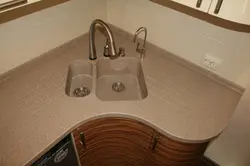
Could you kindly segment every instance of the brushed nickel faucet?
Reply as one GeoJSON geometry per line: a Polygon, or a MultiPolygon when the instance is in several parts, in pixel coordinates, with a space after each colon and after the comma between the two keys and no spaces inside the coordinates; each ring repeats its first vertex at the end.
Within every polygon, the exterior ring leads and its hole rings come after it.
{"type": "Polygon", "coordinates": [[[136,32],[134,36],[133,42],[136,43],[137,41],[137,45],[136,52],[137,52],[141,54],[141,58],[144,58],[146,53],[146,49],[147,33],[147,29],[144,27],[140,27],[136,32]],[[142,45],[138,40],[138,37],[140,33],[141,33],[144,32],[144,41],[142,45]]]}
{"type": "Polygon", "coordinates": [[[94,60],[97,59],[96,53],[95,40],[95,32],[98,26],[104,30],[104,34],[107,39],[106,46],[105,45],[106,52],[105,50],[105,55],[111,58],[112,59],[114,59],[118,57],[116,49],[116,46],[114,38],[112,32],[107,24],[103,21],[99,19],[97,19],[93,21],[90,27],[89,36],[89,58],[90,60],[94,60]]]}

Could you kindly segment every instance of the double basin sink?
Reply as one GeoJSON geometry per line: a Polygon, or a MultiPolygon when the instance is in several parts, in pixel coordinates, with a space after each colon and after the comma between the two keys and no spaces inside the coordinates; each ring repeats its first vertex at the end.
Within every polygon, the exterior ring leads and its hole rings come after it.
{"type": "Polygon", "coordinates": [[[78,61],[72,62],[69,66],[68,72],[65,93],[70,97],[88,97],[95,87],[95,94],[100,100],[105,101],[117,101],[140,100],[145,99],[148,95],[147,88],[140,59],[131,57],[124,57],[113,60],[106,58],[101,58],[94,64],[88,61],[78,61]]]}

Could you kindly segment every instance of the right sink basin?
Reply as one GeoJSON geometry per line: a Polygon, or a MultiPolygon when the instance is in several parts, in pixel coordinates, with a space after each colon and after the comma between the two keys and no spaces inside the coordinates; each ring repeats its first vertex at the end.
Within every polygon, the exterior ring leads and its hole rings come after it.
{"type": "Polygon", "coordinates": [[[100,100],[107,101],[121,101],[136,100],[140,100],[145,99],[148,95],[146,84],[144,77],[142,66],[140,59],[131,57],[122,57],[124,58],[119,58],[115,60],[112,60],[104,58],[98,60],[96,65],[97,67],[96,93],[96,95],[100,100]]]}

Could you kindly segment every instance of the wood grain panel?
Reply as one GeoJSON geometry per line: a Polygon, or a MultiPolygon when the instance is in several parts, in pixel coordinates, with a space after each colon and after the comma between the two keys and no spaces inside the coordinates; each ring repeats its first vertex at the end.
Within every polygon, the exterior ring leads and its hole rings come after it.
{"type": "Polygon", "coordinates": [[[151,153],[148,157],[147,162],[146,162],[148,166],[190,166],[198,159],[203,155],[207,147],[208,143],[208,142],[204,143],[194,144],[183,143],[175,141],[163,135],[159,134],[159,141],[154,152],[151,153]]]}
{"type": "Polygon", "coordinates": [[[205,151],[209,142],[196,144],[178,142],[156,132],[150,127],[134,120],[122,118],[104,118],[89,122],[76,129],[73,133],[80,160],[82,166],[190,166],[198,159],[200,159],[205,151]],[[81,131],[85,133],[86,148],[80,144],[80,139],[81,141],[80,135],[81,131]],[[154,138],[157,135],[159,139],[153,152],[154,138]]]}
{"type": "Polygon", "coordinates": [[[142,166],[145,162],[154,131],[153,129],[139,122],[133,120],[118,118],[106,118],[102,119],[99,119],[85,124],[74,131],[73,134],[75,138],[76,144],[77,149],[80,156],[80,159],[82,166],[142,166]],[[79,133],[84,131],[86,140],[86,150],[80,143],[80,138],[79,133]]]}

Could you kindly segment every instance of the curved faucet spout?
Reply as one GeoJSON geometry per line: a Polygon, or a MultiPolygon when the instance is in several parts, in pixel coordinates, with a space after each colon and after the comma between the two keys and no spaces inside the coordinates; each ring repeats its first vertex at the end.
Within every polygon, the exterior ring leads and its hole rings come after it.
{"type": "Polygon", "coordinates": [[[90,60],[94,60],[97,59],[96,53],[95,40],[95,33],[96,29],[99,29],[96,27],[102,27],[100,28],[104,29],[105,37],[107,38],[107,42],[109,51],[109,54],[110,58],[116,57],[117,55],[116,47],[114,38],[112,33],[108,25],[103,21],[99,19],[93,21],[90,27],[89,36],[89,58],[90,60]]]}
{"type": "Polygon", "coordinates": [[[144,58],[146,53],[146,49],[147,33],[147,29],[144,27],[140,27],[136,32],[134,36],[133,42],[136,43],[138,39],[139,34],[143,32],[144,32],[144,38],[143,42],[144,40],[143,44],[139,44],[141,43],[138,41],[136,51],[141,54],[141,58],[144,58]]]}

